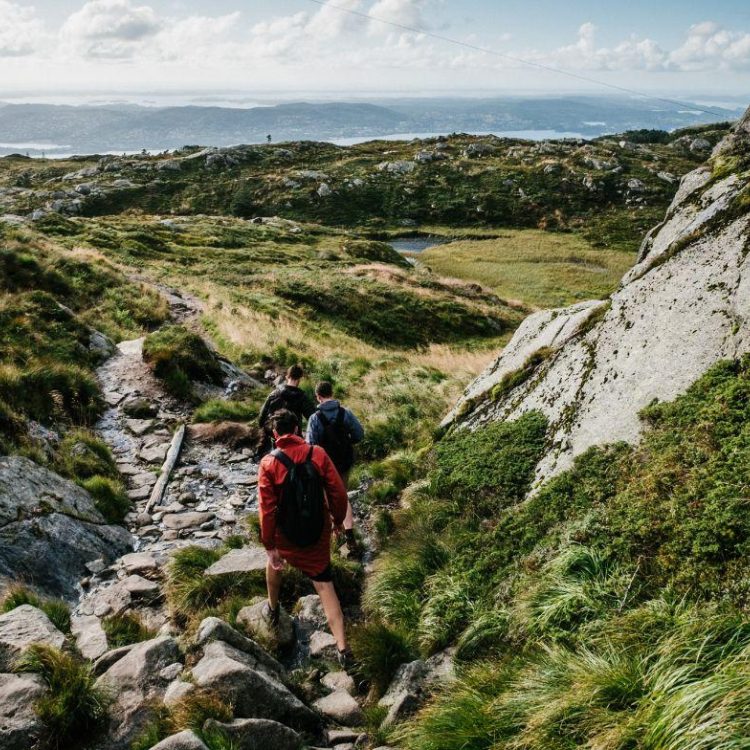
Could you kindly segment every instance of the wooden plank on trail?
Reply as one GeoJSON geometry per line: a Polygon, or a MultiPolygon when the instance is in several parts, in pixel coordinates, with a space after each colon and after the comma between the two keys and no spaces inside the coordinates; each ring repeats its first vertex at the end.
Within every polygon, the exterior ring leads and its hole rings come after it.
{"type": "Polygon", "coordinates": [[[174,435],[169,449],[162,467],[160,475],[153,489],[146,507],[146,512],[150,512],[153,507],[160,505],[170,477],[178,459],[184,438],[186,428],[184,424],[178,428],[174,435]]]}

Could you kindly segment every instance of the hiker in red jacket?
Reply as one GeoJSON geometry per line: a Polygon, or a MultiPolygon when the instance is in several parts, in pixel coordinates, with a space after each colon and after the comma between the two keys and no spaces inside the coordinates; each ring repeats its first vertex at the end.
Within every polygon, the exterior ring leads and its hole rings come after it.
{"type": "Polygon", "coordinates": [[[268,559],[266,570],[267,577],[268,601],[263,613],[271,626],[277,627],[280,613],[279,595],[284,564],[288,563],[309,577],[322,603],[330,629],[337,642],[340,663],[345,666],[351,657],[348,651],[342,609],[332,581],[330,544],[333,525],[340,527],[346,515],[348,502],[347,491],[334,465],[323,448],[316,446],[309,446],[300,435],[299,420],[288,410],[284,409],[273,415],[271,422],[277,450],[262,459],[258,475],[259,509],[262,542],[267,551],[268,559]],[[313,479],[324,492],[322,531],[316,541],[308,546],[298,546],[288,539],[280,527],[278,512],[285,488],[285,483],[292,468],[300,472],[306,461],[310,462],[316,475],[313,479]]]}

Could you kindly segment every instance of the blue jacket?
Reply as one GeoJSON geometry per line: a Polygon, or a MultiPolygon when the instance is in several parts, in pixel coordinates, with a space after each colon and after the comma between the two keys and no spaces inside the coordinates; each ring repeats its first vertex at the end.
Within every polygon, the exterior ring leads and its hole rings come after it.
{"type": "MultiPolygon", "coordinates": [[[[313,445],[319,445],[322,441],[324,432],[324,428],[316,410],[310,417],[308,421],[306,439],[307,443],[313,445]]],[[[345,408],[344,411],[344,425],[351,435],[353,444],[359,443],[364,438],[364,431],[361,424],[351,411],[345,408]]],[[[337,414],[340,404],[338,400],[332,399],[319,405],[318,409],[323,412],[324,416],[332,422],[336,419],[337,414]]]]}

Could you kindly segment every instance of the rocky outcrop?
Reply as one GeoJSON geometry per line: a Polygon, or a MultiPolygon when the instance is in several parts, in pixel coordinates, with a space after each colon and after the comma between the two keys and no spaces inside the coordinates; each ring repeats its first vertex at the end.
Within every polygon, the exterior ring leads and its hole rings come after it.
{"type": "MultiPolygon", "coordinates": [[[[527,411],[539,410],[548,418],[550,448],[537,467],[536,485],[571,466],[573,459],[591,446],[618,441],[636,442],[641,431],[638,412],[655,399],[671,401],[716,362],[750,352],[750,218],[747,199],[750,174],[738,167],[728,176],[709,164],[685,176],[663,223],[649,234],[643,244],[635,266],[625,275],[618,290],[606,301],[577,304],[569,308],[537,313],[524,322],[500,357],[469,388],[443,424],[474,429],[489,422],[515,419],[527,411]]],[[[733,156],[740,165],[750,154],[750,109],[734,131],[715,151],[725,159],[733,156]]]]}
{"type": "Polygon", "coordinates": [[[73,483],[23,457],[10,456],[0,458],[0,578],[16,582],[24,581],[47,593],[71,599],[76,596],[75,583],[87,573],[86,562],[101,558],[111,560],[131,549],[131,537],[124,529],[108,524],[97,510],[89,493],[73,483]]]}
{"type": "Polygon", "coordinates": [[[61,649],[65,642],[65,637],[53,624],[44,612],[26,603],[0,616],[0,671],[10,671],[13,667],[15,661],[31,644],[42,644],[61,649]]]}
{"type": "Polygon", "coordinates": [[[44,693],[44,688],[40,678],[30,675],[0,674],[0,747],[4,750],[24,750],[34,747],[42,732],[42,726],[34,710],[34,704],[44,693]]]}

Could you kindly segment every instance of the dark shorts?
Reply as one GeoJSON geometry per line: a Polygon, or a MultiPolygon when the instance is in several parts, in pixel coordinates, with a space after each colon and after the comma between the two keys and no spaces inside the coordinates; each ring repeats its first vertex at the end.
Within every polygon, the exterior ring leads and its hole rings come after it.
{"type": "Polygon", "coordinates": [[[332,582],[332,569],[330,563],[321,573],[314,575],[308,575],[309,579],[315,582],[332,582]]]}

